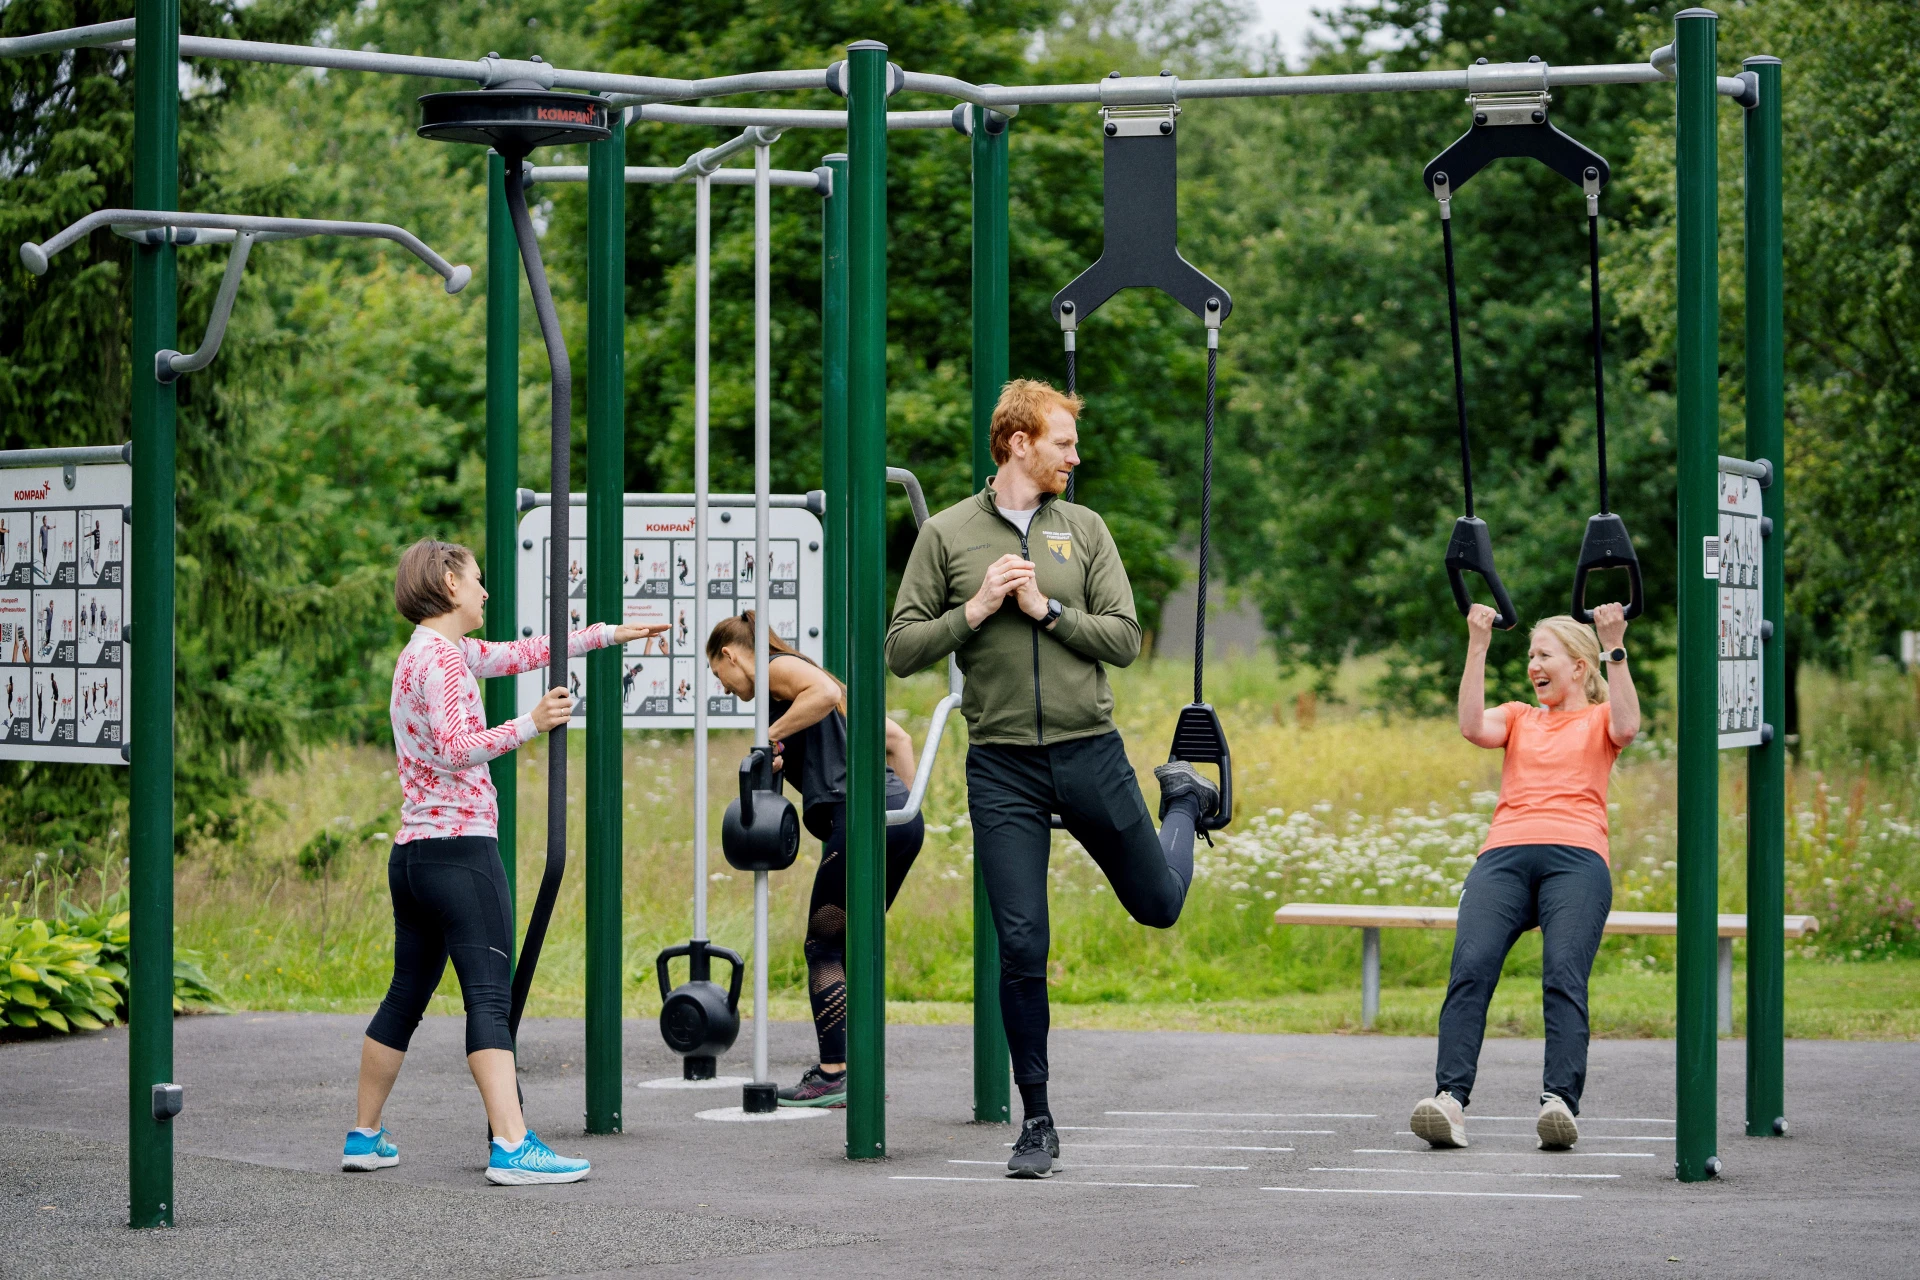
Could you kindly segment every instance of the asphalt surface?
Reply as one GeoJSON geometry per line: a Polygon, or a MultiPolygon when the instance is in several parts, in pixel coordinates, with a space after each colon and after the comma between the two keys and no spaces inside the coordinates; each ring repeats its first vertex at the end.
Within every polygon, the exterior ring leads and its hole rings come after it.
{"type": "MultiPolygon", "coordinates": [[[[847,1162],[841,1112],[783,1123],[711,1123],[698,1112],[738,1105],[738,1092],[638,1088],[640,1081],[679,1074],[650,1022],[628,1022],[624,1134],[582,1137],[581,1024],[557,1019],[523,1027],[523,1073],[530,1121],[557,1149],[593,1160],[593,1178],[568,1187],[492,1188],[483,1183],[484,1119],[463,1062],[459,1019],[427,1020],[385,1118],[403,1153],[397,1169],[343,1175],[337,1157],[351,1115],[362,1017],[242,1013],[177,1021],[176,1079],[186,1086],[186,1110],[176,1123],[178,1226],[132,1233],[125,1225],[125,1032],[0,1045],[0,1277],[652,1276],[829,1277],[1060,1273],[1134,1277],[1202,1267],[1215,1274],[1472,1277],[1529,1272],[1616,1276],[1909,1275],[1920,1256],[1920,1043],[1788,1043],[1789,1138],[1740,1136],[1742,1045],[1721,1041],[1721,1179],[1685,1186],[1672,1180],[1672,1043],[1605,1040],[1594,1045],[1579,1148],[1563,1155],[1533,1150],[1540,1042],[1489,1040],[1463,1152],[1430,1152],[1405,1132],[1411,1103],[1431,1088],[1431,1039],[1063,1031],[1054,1033],[1052,1102],[1065,1144],[1059,1174],[1045,1183],[1003,1178],[1010,1128],[970,1124],[970,1033],[965,1027],[890,1028],[888,1160],[847,1162]]],[[[776,1078],[791,1082],[810,1058],[810,1027],[778,1023],[771,1029],[776,1078]]],[[[721,1069],[743,1074],[750,1027],[721,1069]]]]}

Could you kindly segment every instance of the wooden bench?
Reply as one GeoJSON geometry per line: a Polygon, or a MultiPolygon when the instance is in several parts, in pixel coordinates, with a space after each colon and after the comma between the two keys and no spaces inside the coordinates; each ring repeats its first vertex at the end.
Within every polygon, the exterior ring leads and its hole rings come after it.
{"type": "MultiPolygon", "coordinates": [[[[1435,906],[1377,906],[1297,902],[1283,905],[1275,913],[1276,923],[1287,925],[1358,927],[1362,933],[1362,1028],[1371,1030],[1378,1014],[1380,986],[1380,928],[1455,929],[1458,908],[1435,906]]],[[[1748,935],[1747,916],[1740,914],[1718,915],[1719,957],[1718,1009],[1720,1033],[1732,1033],[1732,939],[1748,935]]],[[[1607,934],[1671,936],[1677,934],[1677,916],[1672,912],[1612,911],[1603,930],[1607,934]]],[[[1783,917],[1785,937],[1799,938],[1818,929],[1817,919],[1809,915],[1790,915],[1783,917]]]]}

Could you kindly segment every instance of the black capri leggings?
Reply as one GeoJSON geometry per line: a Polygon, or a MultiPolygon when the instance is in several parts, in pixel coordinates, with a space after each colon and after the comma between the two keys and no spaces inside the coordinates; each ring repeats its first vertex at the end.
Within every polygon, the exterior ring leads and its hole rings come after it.
{"type": "Polygon", "coordinates": [[[511,919],[505,874],[495,838],[471,836],[414,841],[394,846],[388,864],[395,925],[394,972],[391,987],[365,1033],[376,1042],[404,1053],[451,957],[460,984],[466,1012],[466,1051],[515,1048],[509,1035],[511,919]]]}
{"type": "MultiPolygon", "coordinates": [[[[847,921],[846,852],[847,839],[843,803],[830,805],[830,828],[823,840],[820,864],[812,888],[804,949],[809,975],[809,992],[822,1064],[846,1062],[846,985],[845,958],[847,921]]],[[[917,815],[912,821],[886,828],[886,866],[885,905],[889,910],[924,841],[924,820],[917,815]]],[[[888,809],[904,808],[906,795],[888,797],[888,809]]]]}

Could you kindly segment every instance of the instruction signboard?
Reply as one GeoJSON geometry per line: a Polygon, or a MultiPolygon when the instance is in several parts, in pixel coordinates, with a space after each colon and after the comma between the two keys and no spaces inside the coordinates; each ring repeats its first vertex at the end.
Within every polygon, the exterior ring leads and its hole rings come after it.
{"type": "Polygon", "coordinates": [[[1718,475],[1718,528],[1717,549],[1719,590],[1718,633],[1718,714],[1719,748],[1762,746],[1763,548],[1761,486],[1759,479],[1722,470],[1718,475]]]}
{"type": "MultiPolygon", "coordinates": [[[[753,608],[756,576],[768,574],[770,623],[776,636],[812,659],[823,661],[823,535],[819,518],[803,507],[777,506],[770,512],[770,564],[756,563],[754,508],[735,506],[710,508],[707,564],[696,563],[692,506],[625,506],[621,565],[624,620],[630,623],[666,623],[666,635],[624,646],[621,662],[623,726],[630,729],[693,729],[696,697],[706,697],[710,727],[751,729],[753,721],[752,701],[734,698],[712,675],[704,659],[704,636],[697,633],[696,598],[705,592],[709,628],[721,618],[753,608]]],[[[525,513],[519,527],[518,630],[523,637],[546,633],[548,614],[546,582],[550,543],[550,507],[541,504],[525,513]]],[[[584,509],[575,507],[566,585],[572,630],[585,626],[587,567],[584,509]]],[[[521,675],[516,683],[518,711],[527,713],[545,690],[545,670],[521,675]]],[[[584,698],[587,660],[577,657],[569,662],[569,683],[577,699],[584,698]]],[[[579,700],[571,728],[585,727],[584,701],[579,700]]]]}
{"type": "Polygon", "coordinates": [[[125,463],[83,465],[67,469],[57,464],[0,470],[0,729],[0,758],[122,765],[127,732],[126,705],[129,646],[123,635],[127,611],[127,529],[124,516],[131,497],[131,466],[125,463]]]}

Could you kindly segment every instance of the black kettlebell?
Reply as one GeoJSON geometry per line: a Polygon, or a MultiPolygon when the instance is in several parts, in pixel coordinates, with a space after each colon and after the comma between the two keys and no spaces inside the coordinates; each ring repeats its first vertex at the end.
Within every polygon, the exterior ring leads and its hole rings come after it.
{"type": "Polygon", "coordinates": [[[689,1080],[712,1079],[716,1075],[716,1057],[732,1047],[740,1026],[738,1007],[744,973],[743,957],[729,949],[698,939],[662,950],[656,960],[656,971],[663,1003],[659,1024],[666,1046],[684,1057],[684,1077],[689,1080]],[[670,991],[669,960],[682,954],[689,958],[689,981],[670,991]],[[725,992],[711,980],[711,961],[716,956],[732,964],[731,980],[725,992]]]}
{"type": "Polygon", "coordinates": [[[754,872],[785,870],[796,861],[799,847],[799,817],[793,805],[780,793],[771,768],[773,754],[771,746],[756,746],[743,758],[739,773],[740,797],[728,806],[723,820],[722,847],[727,863],[740,870],[754,872]]]}

